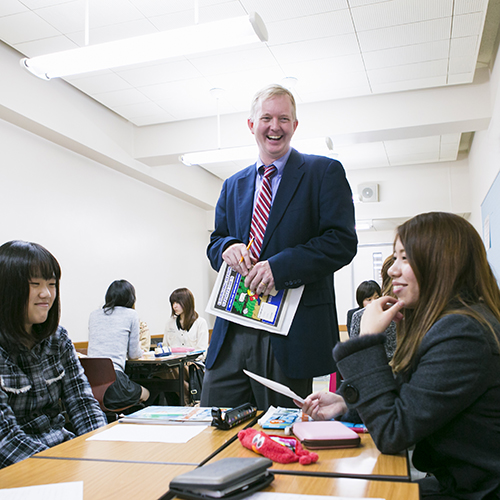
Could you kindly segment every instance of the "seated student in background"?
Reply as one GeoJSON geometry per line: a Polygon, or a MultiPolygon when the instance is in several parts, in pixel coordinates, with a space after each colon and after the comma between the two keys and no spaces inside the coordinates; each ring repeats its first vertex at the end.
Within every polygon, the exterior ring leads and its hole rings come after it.
{"type": "MultiPolygon", "coordinates": [[[[171,306],[171,316],[168,321],[164,332],[163,343],[170,347],[186,347],[203,350],[207,351],[209,338],[207,323],[205,319],[199,316],[195,309],[195,301],[192,292],[186,288],[180,288],[173,291],[169,299],[171,306]]],[[[205,353],[201,358],[204,359],[205,353]]]]}
{"type": "MultiPolygon", "coordinates": [[[[393,265],[394,259],[393,254],[385,259],[381,269],[382,285],[382,291],[381,295],[385,296],[388,295],[393,295],[392,290],[392,280],[388,273],[389,268],[393,265]]],[[[384,345],[388,361],[391,361],[396,349],[396,322],[392,321],[391,322],[385,332],[386,339],[384,345]]],[[[359,336],[361,321],[365,308],[363,308],[353,313],[349,334],[350,337],[354,337],[359,336]]]]}
{"type": "Polygon", "coordinates": [[[394,249],[395,262],[389,270],[396,299],[388,296],[382,297],[367,307],[362,319],[360,336],[336,346],[334,356],[344,381],[337,394],[315,393],[307,397],[302,409],[316,419],[331,419],[351,408],[356,408],[377,446],[384,453],[396,453],[415,445],[413,460],[415,467],[432,475],[419,481],[421,498],[458,499],[474,500],[500,498],[500,293],[497,282],[488,263],[482,240],[470,223],[458,216],[447,213],[427,213],[415,217],[398,228],[394,249]],[[392,363],[388,364],[384,349],[384,331],[393,320],[403,320],[399,326],[397,347],[392,363]]]}
{"type": "Polygon", "coordinates": [[[58,444],[93,430],[106,424],[106,419],[93,395],[66,330],[58,325],[60,316],[59,283],[61,272],[58,262],[45,248],[35,243],[20,241],[11,241],[0,246],[0,468],[13,464],[58,444]],[[74,433],[65,428],[66,421],[62,406],[63,404],[74,433]]]}
{"type": "Polygon", "coordinates": [[[356,291],[356,300],[359,307],[349,310],[347,314],[347,320],[346,324],[349,335],[351,330],[351,322],[353,314],[361,309],[365,307],[371,302],[375,300],[381,296],[381,290],[380,286],[376,281],[373,280],[363,281],[358,287],[356,291]]]}
{"type": "Polygon", "coordinates": [[[136,300],[135,290],[132,284],[125,280],[117,280],[110,285],[106,293],[104,306],[90,314],[89,321],[88,357],[103,357],[112,359],[116,374],[116,381],[106,390],[103,400],[105,406],[111,410],[118,409],[144,402],[149,398],[150,394],[149,390],[133,381],[125,374],[125,367],[126,359],[139,359],[143,354],[140,344],[139,316],[134,309],[136,300]]]}

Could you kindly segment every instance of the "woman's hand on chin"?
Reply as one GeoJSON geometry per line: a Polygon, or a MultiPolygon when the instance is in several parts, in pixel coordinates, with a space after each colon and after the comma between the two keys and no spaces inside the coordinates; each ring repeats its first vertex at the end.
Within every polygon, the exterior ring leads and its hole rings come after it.
{"type": "Polygon", "coordinates": [[[383,333],[389,326],[392,321],[399,322],[403,317],[401,310],[404,306],[404,302],[389,296],[384,296],[374,301],[367,305],[361,319],[360,331],[360,335],[383,333]]]}

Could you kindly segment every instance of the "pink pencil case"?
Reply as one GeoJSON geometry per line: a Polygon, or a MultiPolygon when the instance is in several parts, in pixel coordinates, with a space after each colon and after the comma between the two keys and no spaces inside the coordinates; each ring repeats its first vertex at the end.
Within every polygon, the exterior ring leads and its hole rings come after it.
{"type": "Polygon", "coordinates": [[[359,434],[337,421],[314,421],[304,422],[300,421],[293,424],[292,429],[294,434],[301,442],[306,447],[312,449],[350,448],[359,446],[361,440],[359,434]]]}

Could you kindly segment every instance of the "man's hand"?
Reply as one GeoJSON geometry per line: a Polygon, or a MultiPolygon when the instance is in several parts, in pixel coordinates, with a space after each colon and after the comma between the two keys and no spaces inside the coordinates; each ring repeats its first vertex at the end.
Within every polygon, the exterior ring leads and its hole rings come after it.
{"type": "Polygon", "coordinates": [[[303,405],[296,401],[294,401],[298,406],[302,408],[303,413],[310,415],[315,420],[331,420],[347,412],[348,409],[343,397],[337,394],[323,391],[319,391],[311,394],[307,397],[303,405]]]}
{"type": "Polygon", "coordinates": [[[224,262],[235,271],[239,273],[243,276],[247,276],[249,272],[253,265],[250,257],[250,253],[247,249],[247,246],[242,243],[235,243],[227,248],[222,255],[224,262]]]}
{"type": "Polygon", "coordinates": [[[274,287],[274,279],[272,271],[268,261],[261,261],[263,262],[258,262],[251,268],[246,276],[245,282],[245,286],[250,289],[254,293],[259,295],[268,294],[274,287]]]}

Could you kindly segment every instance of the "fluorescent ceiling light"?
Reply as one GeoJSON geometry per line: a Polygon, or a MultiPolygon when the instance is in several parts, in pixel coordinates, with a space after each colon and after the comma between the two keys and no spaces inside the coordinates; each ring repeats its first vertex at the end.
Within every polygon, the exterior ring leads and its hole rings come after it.
{"type": "Polygon", "coordinates": [[[268,40],[268,34],[264,23],[258,14],[254,13],[246,16],[202,24],[198,24],[178,29],[88,46],[30,58],[22,58],[21,65],[40,78],[48,80],[54,78],[141,63],[231,47],[268,40]]]}
{"type": "MultiPolygon", "coordinates": [[[[243,160],[256,159],[258,155],[258,149],[256,145],[230,148],[224,148],[212,150],[189,153],[180,156],[180,161],[188,166],[243,160]]],[[[333,143],[330,137],[297,140],[293,142],[292,146],[302,153],[309,154],[323,154],[329,151],[333,150],[333,143]]]]}

